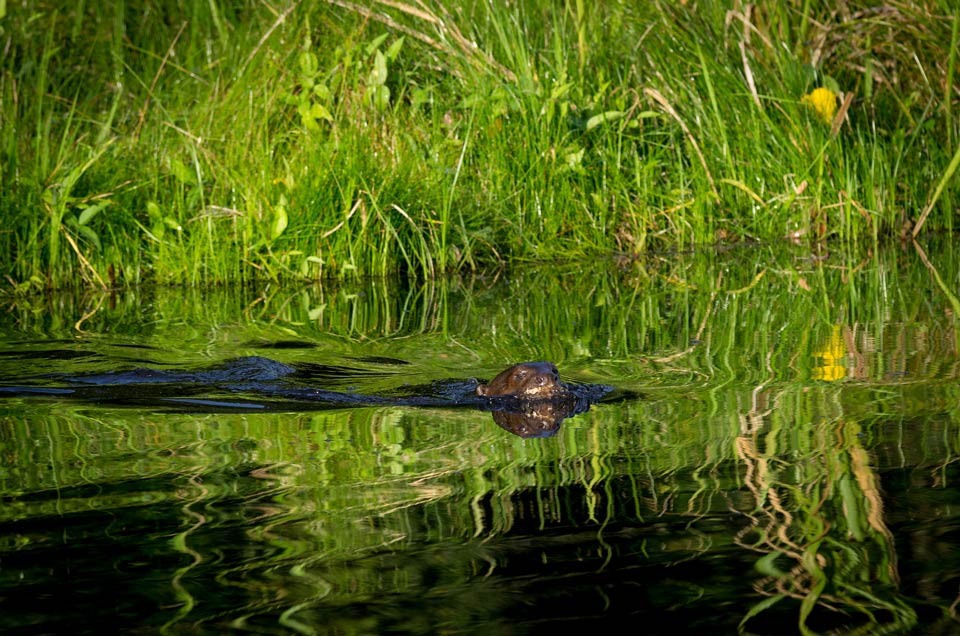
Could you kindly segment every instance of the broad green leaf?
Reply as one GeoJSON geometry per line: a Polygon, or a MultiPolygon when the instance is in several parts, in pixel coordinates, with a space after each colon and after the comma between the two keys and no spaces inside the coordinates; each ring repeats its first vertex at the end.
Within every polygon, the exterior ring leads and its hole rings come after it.
{"type": "Polygon", "coordinates": [[[89,227],[85,226],[81,226],[77,228],[80,235],[82,236],[90,242],[95,246],[97,250],[101,250],[102,248],[100,239],[97,233],[89,227]]]}
{"type": "Polygon", "coordinates": [[[304,127],[311,131],[320,129],[312,112],[312,106],[310,102],[305,100],[299,104],[298,109],[304,127]]]}
{"type": "Polygon", "coordinates": [[[274,217],[271,232],[271,238],[276,239],[283,233],[287,226],[288,222],[288,218],[286,208],[286,197],[281,195],[280,199],[274,210],[274,217]]]}
{"type": "Polygon", "coordinates": [[[333,122],[333,117],[326,107],[319,103],[313,103],[310,110],[310,115],[315,119],[322,119],[329,122],[333,122]]]}
{"type": "Polygon", "coordinates": [[[368,56],[374,53],[374,51],[380,52],[378,50],[381,44],[386,40],[390,33],[385,33],[372,40],[365,48],[365,54],[368,56]]]}
{"type": "Polygon", "coordinates": [[[331,92],[329,88],[323,83],[316,83],[312,89],[314,95],[323,101],[329,101],[331,97],[331,92]]]}
{"type": "Polygon", "coordinates": [[[317,74],[319,66],[317,57],[312,51],[304,51],[299,58],[299,62],[302,75],[307,78],[311,78],[317,74]]]}
{"type": "Polygon", "coordinates": [[[589,131],[606,122],[615,121],[624,117],[625,113],[622,111],[608,111],[589,118],[586,125],[586,130],[589,131]]]}
{"type": "Polygon", "coordinates": [[[86,207],[79,215],[78,223],[80,226],[84,226],[103,209],[110,205],[113,202],[107,199],[86,207]]]}
{"type": "Polygon", "coordinates": [[[374,64],[374,71],[371,75],[371,83],[375,85],[384,85],[387,79],[387,68],[385,56],[378,50],[375,55],[374,64]]]}
{"type": "Polygon", "coordinates": [[[271,231],[272,239],[276,239],[283,233],[286,228],[288,223],[288,219],[286,211],[282,208],[278,208],[275,212],[273,226],[271,231]]]}
{"type": "Polygon", "coordinates": [[[379,111],[384,111],[388,108],[390,99],[390,89],[382,84],[374,89],[374,104],[379,111]]]}
{"type": "Polygon", "coordinates": [[[403,45],[404,41],[404,37],[400,37],[400,38],[393,42],[387,50],[386,56],[391,62],[395,61],[403,45]]]}

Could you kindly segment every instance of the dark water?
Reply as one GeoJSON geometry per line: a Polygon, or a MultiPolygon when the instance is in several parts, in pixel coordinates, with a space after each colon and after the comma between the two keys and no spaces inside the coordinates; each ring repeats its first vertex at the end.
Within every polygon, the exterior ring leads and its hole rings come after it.
{"type": "Polygon", "coordinates": [[[857,634],[955,634],[960,583],[960,395],[957,323],[960,268],[950,245],[922,255],[912,248],[811,259],[809,251],[757,248],[473,277],[419,285],[395,282],[199,291],[178,289],[7,300],[0,322],[0,632],[7,634],[199,633],[330,634],[540,633],[632,625],[638,633],[857,634]],[[514,361],[552,360],[566,381],[616,386],[621,398],[593,404],[544,437],[524,438],[507,431],[476,405],[328,404],[321,408],[215,384],[198,387],[189,374],[244,356],[261,356],[298,371],[301,384],[336,393],[395,396],[439,386],[471,387],[514,361]],[[72,378],[138,370],[149,369],[178,378],[174,395],[144,384],[77,392],[72,378]]]}

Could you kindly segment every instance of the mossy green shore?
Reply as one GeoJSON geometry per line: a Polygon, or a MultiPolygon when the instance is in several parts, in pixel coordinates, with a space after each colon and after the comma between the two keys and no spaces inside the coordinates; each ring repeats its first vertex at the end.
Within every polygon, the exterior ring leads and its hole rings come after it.
{"type": "Polygon", "coordinates": [[[6,290],[150,282],[188,284],[404,273],[423,277],[514,261],[573,259],[728,241],[792,236],[868,247],[887,237],[955,227],[960,147],[960,92],[956,68],[960,19],[951,2],[816,2],[793,0],[761,7],[737,2],[465,2],[296,2],[149,0],[144,2],[0,3],[0,154],[0,267],[6,290]]]}

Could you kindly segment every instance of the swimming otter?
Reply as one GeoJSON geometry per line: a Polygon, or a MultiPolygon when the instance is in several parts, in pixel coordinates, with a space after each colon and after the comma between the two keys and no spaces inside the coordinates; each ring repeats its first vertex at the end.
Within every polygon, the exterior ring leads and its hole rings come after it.
{"type": "Polygon", "coordinates": [[[553,400],[569,396],[571,392],[569,388],[560,381],[558,369],[554,364],[547,362],[529,362],[514,365],[503,371],[487,384],[477,385],[476,392],[478,396],[493,397],[510,396],[522,399],[553,400]]]}
{"type": "Polygon", "coordinates": [[[114,404],[208,412],[232,411],[251,408],[283,411],[330,408],[397,406],[447,408],[465,406],[489,411],[498,425],[520,437],[543,437],[555,434],[563,420],[589,410],[591,405],[606,398],[614,388],[604,385],[561,382],[556,365],[549,362],[531,362],[516,364],[503,371],[486,384],[480,384],[474,379],[441,380],[425,385],[408,386],[394,394],[364,394],[320,388],[314,385],[341,377],[353,377],[364,374],[362,370],[336,366],[303,364],[292,366],[258,356],[247,356],[225,361],[217,365],[198,370],[142,368],[91,374],[34,376],[32,380],[60,380],[60,387],[46,382],[9,386],[0,377],[0,397],[57,397],[95,401],[99,404],[114,404]]]}

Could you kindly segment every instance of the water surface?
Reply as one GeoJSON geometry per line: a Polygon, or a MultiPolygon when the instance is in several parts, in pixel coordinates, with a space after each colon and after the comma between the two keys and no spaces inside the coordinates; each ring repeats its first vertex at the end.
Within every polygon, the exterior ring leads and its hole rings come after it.
{"type": "Polygon", "coordinates": [[[708,630],[712,633],[946,634],[960,631],[956,613],[960,574],[958,330],[960,273],[950,245],[922,254],[900,246],[871,255],[815,254],[808,248],[747,248],[584,265],[570,264],[418,284],[390,281],[299,287],[267,285],[211,290],[157,289],[11,300],[0,321],[0,624],[3,633],[531,634],[632,624],[651,634],[708,630]],[[566,381],[615,385],[623,398],[595,404],[546,437],[523,438],[505,431],[481,408],[392,405],[305,407],[209,387],[191,393],[189,403],[159,399],[147,389],[115,395],[60,393],[72,377],[147,369],[176,373],[206,369],[242,356],[260,356],[303,371],[303,381],[329,391],[390,396],[441,381],[487,380],[508,364],[526,360],[553,360],[566,381]]]}

